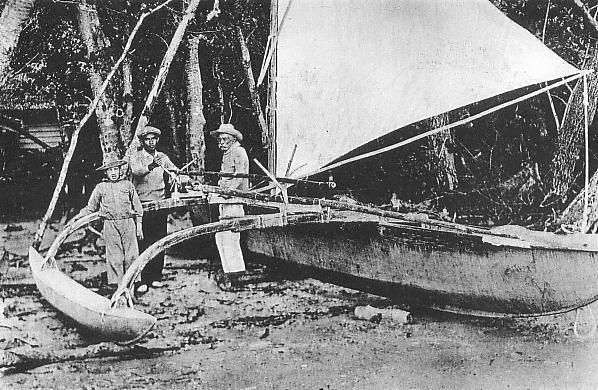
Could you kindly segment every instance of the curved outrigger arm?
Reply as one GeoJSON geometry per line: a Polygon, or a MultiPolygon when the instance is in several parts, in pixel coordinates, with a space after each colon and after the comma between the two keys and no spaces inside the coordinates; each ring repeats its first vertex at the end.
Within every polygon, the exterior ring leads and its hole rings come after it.
{"type": "MultiPolygon", "coordinates": [[[[51,264],[55,264],[55,257],[60,247],[72,233],[89,224],[100,219],[98,211],[78,219],[69,221],[61,233],[54,240],[44,258],[43,267],[50,263],[51,264]]],[[[205,203],[205,197],[190,197],[188,198],[171,198],[158,201],[154,201],[143,204],[144,212],[150,212],[158,210],[197,205],[205,203]]]]}
{"type": "Polygon", "coordinates": [[[55,257],[60,247],[64,242],[72,233],[85,226],[99,219],[100,217],[98,212],[94,212],[77,220],[69,222],[65,227],[62,232],[58,235],[51,245],[44,259],[44,264],[43,262],[42,267],[49,263],[55,264],[55,257]]]}
{"type": "Polygon", "coordinates": [[[174,245],[199,236],[230,230],[235,231],[241,231],[307,223],[313,223],[322,222],[322,213],[314,211],[293,214],[279,213],[254,215],[229,219],[185,229],[175,232],[159,240],[147,248],[133,263],[126,272],[116,291],[111,298],[111,305],[114,306],[118,302],[120,297],[124,295],[128,300],[135,282],[143,269],[153,258],[166,249],[174,245]]]}

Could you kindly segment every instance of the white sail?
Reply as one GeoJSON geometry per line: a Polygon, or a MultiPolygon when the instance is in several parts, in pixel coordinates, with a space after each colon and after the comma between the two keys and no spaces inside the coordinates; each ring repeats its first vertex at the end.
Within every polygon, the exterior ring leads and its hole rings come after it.
{"type": "MultiPolygon", "coordinates": [[[[296,177],[310,174],[339,157],[370,141],[417,121],[523,87],[576,74],[580,71],[557,56],[530,33],[510,20],[489,2],[483,0],[293,0],[277,42],[276,109],[276,173],[283,176],[296,144],[291,170],[296,177]]],[[[288,0],[280,0],[278,7],[280,21],[288,5],[288,0]]]]}

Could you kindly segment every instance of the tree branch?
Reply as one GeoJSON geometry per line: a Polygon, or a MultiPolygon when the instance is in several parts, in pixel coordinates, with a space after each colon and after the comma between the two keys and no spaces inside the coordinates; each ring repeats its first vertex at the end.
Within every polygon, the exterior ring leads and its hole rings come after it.
{"type": "Polygon", "coordinates": [[[142,14],[131,33],[123,51],[120,57],[114,65],[99,90],[98,93],[89,107],[86,114],[72,134],[69,148],[65,157],[57,183],[51,200],[47,210],[41,222],[33,242],[33,247],[38,249],[43,237],[47,223],[53,213],[64,184],[70,163],[75,151],[80,131],[93,114],[110,81],[118,68],[125,58],[132,44],[133,39],[145,18],[158,10],[173,0],[167,0],[167,1],[149,11],[142,14]]]}
{"type": "Polygon", "coordinates": [[[584,19],[594,30],[594,32],[598,34],[598,22],[591,14],[589,10],[584,4],[581,0],[572,0],[573,4],[575,4],[578,9],[582,12],[584,19]]]}
{"type": "MultiPolygon", "coordinates": [[[[188,25],[193,18],[196,10],[199,4],[200,0],[192,0],[188,6],[185,15],[176,30],[171,40],[171,42],[163,59],[153,85],[151,89],[137,124],[135,134],[137,134],[141,129],[147,125],[157,97],[162,89],[166,76],[188,25]]],[[[136,138],[135,137],[133,141],[134,143],[136,138]]]]}

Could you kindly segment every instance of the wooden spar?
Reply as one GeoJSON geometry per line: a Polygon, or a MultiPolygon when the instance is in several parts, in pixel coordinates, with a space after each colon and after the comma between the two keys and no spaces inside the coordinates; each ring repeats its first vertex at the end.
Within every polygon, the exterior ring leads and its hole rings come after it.
{"type": "Polygon", "coordinates": [[[141,204],[143,205],[144,212],[148,212],[153,211],[164,209],[170,209],[178,207],[185,207],[198,205],[206,203],[205,197],[201,196],[194,196],[196,197],[174,198],[170,198],[141,204]]]}
{"type": "MultiPolygon", "coordinates": [[[[268,169],[272,172],[276,173],[276,145],[277,141],[276,128],[276,109],[277,105],[276,98],[276,94],[277,84],[276,80],[277,72],[277,38],[275,42],[274,37],[278,34],[278,0],[270,0],[271,7],[270,14],[270,37],[274,39],[269,43],[273,45],[270,65],[270,70],[268,79],[267,100],[266,112],[267,118],[268,137],[270,142],[268,149],[268,169]]],[[[258,87],[264,75],[260,74],[258,81],[258,87]]],[[[265,68],[264,70],[259,73],[265,72],[265,68]]]]}
{"type": "Polygon", "coordinates": [[[72,233],[76,231],[82,227],[99,219],[99,212],[94,212],[75,221],[67,224],[60,234],[56,237],[45,256],[44,261],[44,265],[48,263],[48,261],[53,260],[60,246],[72,233]]]}
{"type": "MultiPolygon", "coordinates": [[[[272,181],[269,177],[265,175],[254,174],[236,173],[219,172],[211,171],[190,171],[185,174],[194,175],[205,175],[223,177],[242,178],[246,178],[256,180],[265,180],[272,181]]],[[[301,179],[296,179],[280,177],[276,177],[277,182],[292,184],[302,184],[330,188],[332,189],[336,187],[336,183],[332,181],[326,182],[316,181],[301,179]]]]}
{"type": "Polygon", "coordinates": [[[225,220],[189,228],[178,231],[167,236],[156,242],[146,249],[134,262],[128,269],[112,298],[112,303],[115,304],[121,295],[125,294],[133,287],[133,283],[146,265],[150,261],[157,255],[166,249],[174,245],[198,236],[229,230],[240,231],[255,229],[259,229],[305,223],[314,223],[321,222],[323,215],[319,212],[310,211],[308,212],[293,214],[279,213],[249,216],[225,220]]]}
{"type": "MultiPolygon", "coordinates": [[[[63,242],[74,232],[82,227],[99,219],[100,217],[98,211],[89,215],[83,217],[73,222],[68,223],[61,233],[59,234],[51,245],[44,259],[44,264],[54,259],[55,256],[63,242]]],[[[207,203],[204,197],[189,197],[187,198],[172,198],[145,203],[143,205],[144,212],[149,212],[164,209],[170,209],[178,207],[186,207],[207,203]]]]}
{"type": "Polygon", "coordinates": [[[53,213],[66,179],[66,175],[76,147],[80,131],[93,114],[110,81],[118,68],[125,58],[132,44],[133,39],[140,27],[144,19],[149,15],[162,8],[172,0],[167,1],[149,11],[142,14],[131,33],[120,57],[113,66],[100,88],[99,92],[90,105],[86,114],[72,134],[69,148],[65,156],[59,177],[51,200],[47,210],[40,224],[32,245],[35,249],[39,249],[47,223],[53,213]]]}
{"type": "MultiPolygon", "coordinates": [[[[469,234],[490,234],[496,236],[508,238],[517,238],[516,236],[500,233],[495,233],[483,228],[469,226],[443,221],[429,219],[426,215],[411,213],[404,213],[393,211],[385,210],[357,203],[350,203],[323,199],[289,196],[288,199],[290,204],[317,205],[324,207],[329,207],[334,209],[359,212],[384,217],[390,218],[402,221],[415,222],[469,234]]],[[[226,190],[219,187],[203,185],[201,189],[205,192],[211,192],[226,196],[250,199],[268,202],[274,202],[283,203],[282,197],[278,195],[269,195],[261,193],[251,193],[233,190],[226,190]]]]}
{"type": "MultiPolygon", "coordinates": [[[[193,18],[196,10],[199,4],[200,0],[191,0],[187,8],[184,16],[177,28],[172,38],[165,55],[164,56],[157,75],[147,98],[136,128],[135,134],[138,134],[141,129],[147,125],[156,100],[162,88],[172,62],[189,23],[193,18]]],[[[136,142],[137,138],[133,137],[133,142],[136,142]]]]}

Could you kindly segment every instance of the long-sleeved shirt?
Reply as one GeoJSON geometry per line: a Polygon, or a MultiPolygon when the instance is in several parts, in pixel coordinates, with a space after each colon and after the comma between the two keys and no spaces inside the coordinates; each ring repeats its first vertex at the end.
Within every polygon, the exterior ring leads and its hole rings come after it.
{"type": "Polygon", "coordinates": [[[107,180],[98,184],[94,189],[88,201],[87,206],[82,209],[78,216],[84,216],[99,210],[100,217],[109,220],[117,220],[135,217],[140,218],[143,216],[143,208],[139,197],[132,183],[126,180],[122,180],[115,182],[107,180]]]}
{"type": "MultiPolygon", "coordinates": [[[[224,173],[249,173],[249,162],[247,154],[244,148],[237,142],[234,142],[231,146],[223,155],[220,171],[224,173]]],[[[243,191],[248,191],[249,187],[249,180],[246,178],[231,178],[223,177],[219,179],[218,185],[222,188],[243,191]]]]}
{"type": "Polygon", "coordinates": [[[149,165],[154,161],[154,157],[143,149],[129,154],[129,164],[132,176],[132,181],[142,202],[160,200],[165,198],[165,187],[164,176],[165,172],[164,167],[169,170],[177,170],[176,165],[170,160],[166,154],[156,151],[156,155],[162,158],[163,167],[160,166],[150,169],[149,165]]]}

